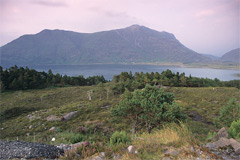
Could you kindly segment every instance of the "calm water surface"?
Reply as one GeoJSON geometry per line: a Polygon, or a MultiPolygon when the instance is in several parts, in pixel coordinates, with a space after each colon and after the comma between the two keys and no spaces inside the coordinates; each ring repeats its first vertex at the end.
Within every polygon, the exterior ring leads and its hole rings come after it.
{"type": "Polygon", "coordinates": [[[97,75],[103,75],[106,79],[111,80],[113,77],[113,75],[121,74],[119,73],[123,72],[127,72],[132,71],[133,73],[138,72],[157,72],[161,73],[163,71],[167,69],[169,69],[173,72],[177,72],[181,73],[185,72],[185,73],[188,77],[190,74],[194,77],[210,78],[211,79],[217,78],[224,81],[236,79],[240,79],[240,78],[235,75],[240,74],[240,70],[236,70],[216,69],[194,68],[189,68],[171,67],[167,66],[147,65],[132,65],[110,64],[95,64],[93,65],[43,65],[29,66],[29,68],[31,68],[35,69],[39,71],[43,71],[47,72],[50,68],[53,72],[54,73],[58,73],[62,75],[75,76],[82,75],[85,77],[97,75]]]}

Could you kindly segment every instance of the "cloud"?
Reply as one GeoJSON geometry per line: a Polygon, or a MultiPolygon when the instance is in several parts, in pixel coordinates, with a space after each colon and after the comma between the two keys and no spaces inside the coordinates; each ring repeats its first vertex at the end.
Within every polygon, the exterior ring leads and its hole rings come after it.
{"type": "Polygon", "coordinates": [[[195,14],[196,17],[202,17],[211,16],[215,14],[215,11],[210,9],[208,10],[202,10],[195,14]]]}
{"type": "Polygon", "coordinates": [[[31,0],[30,2],[33,4],[45,6],[52,7],[66,7],[69,6],[65,3],[58,0],[59,1],[55,0],[31,0]]]}

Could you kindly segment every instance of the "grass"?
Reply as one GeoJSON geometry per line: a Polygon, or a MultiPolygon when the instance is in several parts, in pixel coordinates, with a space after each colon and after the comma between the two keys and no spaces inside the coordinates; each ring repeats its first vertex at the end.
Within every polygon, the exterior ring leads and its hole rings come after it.
{"type": "Polygon", "coordinates": [[[166,150],[175,150],[179,152],[179,155],[175,156],[170,155],[171,158],[176,159],[187,159],[191,157],[189,156],[193,156],[194,158],[194,153],[190,151],[191,146],[197,147],[199,148],[201,147],[197,146],[198,142],[194,137],[192,133],[187,127],[187,126],[182,123],[179,124],[173,123],[166,125],[160,130],[156,130],[150,134],[146,133],[141,134],[133,141],[133,145],[139,153],[140,154],[132,154],[126,153],[123,155],[123,159],[156,159],[160,159],[166,156],[165,154],[166,150]],[[189,154],[185,153],[189,152],[189,154]]]}
{"type": "MultiPolygon", "coordinates": [[[[77,134],[79,133],[77,128],[83,125],[86,129],[86,132],[84,136],[92,141],[109,141],[110,137],[114,131],[118,131],[125,130],[128,134],[131,129],[130,122],[121,118],[114,118],[110,116],[110,108],[120,101],[120,95],[111,95],[108,100],[104,92],[100,101],[100,96],[101,92],[97,86],[85,86],[83,87],[75,87],[53,88],[38,90],[33,90],[10,92],[1,93],[0,110],[0,128],[1,130],[0,139],[11,140],[15,140],[32,141],[51,144],[52,137],[57,137],[55,144],[56,143],[68,143],[64,138],[66,132],[77,134]],[[74,117],[67,121],[56,121],[50,122],[45,119],[50,115],[61,116],[72,111],[79,111],[74,117]],[[92,101],[88,101],[87,92],[90,90],[94,90],[92,101]],[[53,126],[61,129],[62,133],[48,131],[53,126]],[[110,106],[105,108],[104,106],[110,106]]],[[[176,101],[184,112],[189,115],[201,117],[200,121],[193,121],[189,118],[186,125],[199,140],[204,141],[209,131],[216,131],[216,128],[212,124],[213,119],[218,115],[220,109],[227,104],[228,100],[234,96],[236,98],[240,101],[239,93],[239,89],[233,88],[210,87],[206,88],[179,88],[175,87],[168,90],[175,93],[176,101]]]]}
{"type": "Polygon", "coordinates": [[[184,113],[188,115],[193,116],[192,118],[201,118],[198,120],[192,121],[188,120],[186,125],[187,125],[195,135],[199,139],[202,141],[206,140],[206,136],[209,131],[214,132],[212,131],[217,131],[217,129],[213,124],[213,120],[219,116],[219,111],[222,107],[226,106],[228,101],[233,97],[237,98],[238,101],[240,101],[240,90],[236,88],[224,87],[212,87],[194,88],[174,87],[176,88],[171,88],[170,91],[174,93],[176,102],[179,104],[184,113]]]}
{"type": "MultiPolygon", "coordinates": [[[[17,92],[9,92],[1,94],[1,121],[0,128],[3,128],[1,132],[1,139],[16,140],[17,137],[22,140],[33,141],[31,136],[35,134],[36,139],[41,142],[41,134],[43,138],[48,133],[48,129],[54,126],[59,127],[64,131],[68,130],[70,131],[77,132],[77,127],[82,126],[86,126],[89,133],[93,133],[102,131],[111,132],[111,130],[107,128],[111,125],[111,121],[105,117],[109,117],[109,109],[103,109],[100,107],[108,105],[110,106],[113,105],[118,101],[118,97],[111,96],[109,100],[106,99],[106,95],[103,95],[104,99],[99,101],[99,92],[97,87],[93,86],[90,87],[76,87],[58,88],[38,90],[32,90],[17,92]],[[73,111],[79,111],[73,118],[68,121],[54,122],[48,122],[45,118],[51,115],[60,116],[73,111]],[[93,100],[90,102],[87,97],[87,91],[94,90],[93,96],[93,100]],[[31,120],[28,118],[28,114],[36,118],[31,120]],[[30,136],[26,137],[29,132],[30,136]],[[44,97],[42,99],[39,97],[44,97]],[[96,130],[96,126],[98,129],[96,130]]],[[[44,143],[49,140],[52,136],[55,136],[54,133],[50,133],[49,139],[43,141],[44,143]]]]}

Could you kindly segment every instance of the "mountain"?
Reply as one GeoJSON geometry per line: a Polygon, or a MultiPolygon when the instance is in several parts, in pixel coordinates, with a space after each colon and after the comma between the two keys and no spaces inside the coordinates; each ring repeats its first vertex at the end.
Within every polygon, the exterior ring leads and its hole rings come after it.
{"type": "Polygon", "coordinates": [[[240,64],[240,48],[238,48],[233,50],[232,50],[224,54],[220,59],[222,62],[229,62],[236,63],[240,64]]]}
{"type": "Polygon", "coordinates": [[[101,63],[126,63],[157,62],[178,62],[189,63],[208,62],[212,60],[203,56],[187,48],[177,40],[173,34],[166,32],[160,32],[143,26],[133,25],[126,28],[100,32],[92,33],[79,33],[70,31],[56,30],[44,30],[39,33],[32,35],[24,35],[0,48],[1,52],[1,58],[2,64],[11,65],[50,64],[78,64],[101,63]]]}
{"type": "Polygon", "coordinates": [[[210,54],[200,54],[202,55],[213,60],[218,60],[220,57],[215,56],[210,54]]]}

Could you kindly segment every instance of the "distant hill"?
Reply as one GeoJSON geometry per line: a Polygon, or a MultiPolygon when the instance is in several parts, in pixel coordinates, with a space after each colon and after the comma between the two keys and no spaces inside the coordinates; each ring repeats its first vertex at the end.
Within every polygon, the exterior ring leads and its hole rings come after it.
{"type": "Polygon", "coordinates": [[[231,62],[240,64],[240,48],[239,48],[232,50],[224,54],[220,59],[222,62],[231,62]]]}
{"type": "Polygon", "coordinates": [[[212,60],[187,48],[177,40],[173,34],[166,32],[161,32],[147,28],[147,27],[137,25],[133,25],[126,28],[100,32],[92,33],[79,33],[70,31],[56,30],[44,30],[39,33],[32,35],[24,35],[0,48],[1,52],[1,60],[2,64],[11,65],[17,64],[18,65],[43,64],[79,64],[102,63],[125,63],[160,62],[179,62],[188,63],[209,62],[212,60]]]}
{"type": "Polygon", "coordinates": [[[210,54],[200,54],[202,55],[213,60],[218,60],[220,57],[215,56],[210,54]]]}

